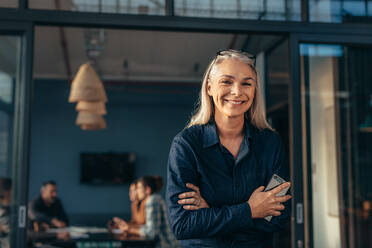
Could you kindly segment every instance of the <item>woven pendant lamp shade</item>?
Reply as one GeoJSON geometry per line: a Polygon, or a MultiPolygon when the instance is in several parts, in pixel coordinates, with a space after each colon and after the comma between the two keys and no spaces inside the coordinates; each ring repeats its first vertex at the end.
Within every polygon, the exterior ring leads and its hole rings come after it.
{"type": "Polygon", "coordinates": [[[105,125],[94,125],[84,124],[80,126],[82,130],[98,130],[105,129],[106,127],[106,123],[102,123],[105,125]]]}
{"type": "Polygon", "coordinates": [[[85,130],[97,130],[106,128],[106,123],[103,117],[100,115],[93,113],[85,111],[80,111],[77,117],[76,124],[76,125],[81,126],[82,129],[85,130]]]}
{"type": "Polygon", "coordinates": [[[107,97],[104,88],[103,84],[94,70],[88,63],[81,65],[77,74],[72,83],[68,102],[89,101],[94,101],[107,102],[107,97]]]}
{"type": "Polygon", "coordinates": [[[104,102],[93,102],[83,101],[79,101],[77,105],[76,106],[76,111],[86,111],[97,114],[102,115],[108,114],[107,113],[106,108],[104,102]]]}

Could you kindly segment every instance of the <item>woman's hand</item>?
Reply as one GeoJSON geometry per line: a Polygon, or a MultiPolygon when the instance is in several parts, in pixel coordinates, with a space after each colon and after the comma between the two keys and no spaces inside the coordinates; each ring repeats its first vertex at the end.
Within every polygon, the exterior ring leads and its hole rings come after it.
{"type": "Polygon", "coordinates": [[[129,228],[129,226],[127,222],[117,217],[115,217],[114,216],[113,221],[117,226],[118,228],[124,232],[127,232],[129,228]]]}
{"type": "Polygon", "coordinates": [[[254,191],[248,201],[251,209],[252,218],[263,218],[267,216],[277,216],[281,215],[281,211],[285,208],[283,204],[280,204],[289,200],[292,197],[288,195],[282,196],[275,196],[282,190],[289,187],[291,183],[287,182],[267,192],[263,192],[265,186],[261,186],[254,191]]]}
{"type": "Polygon", "coordinates": [[[200,192],[199,187],[196,186],[190,183],[186,183],[186,187],[194,191],[189,192],[186,192],[179,195],[180,200],[178,200],[178,203],[183,206],[184,209],[189,210],[197,210],[203,208],[209,208],[208,204],[201,195],[200,192]]]}

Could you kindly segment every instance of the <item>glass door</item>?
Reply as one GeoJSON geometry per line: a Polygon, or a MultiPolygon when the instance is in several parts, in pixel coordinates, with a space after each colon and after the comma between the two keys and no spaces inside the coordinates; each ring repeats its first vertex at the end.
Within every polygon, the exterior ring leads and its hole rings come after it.
{"type": "Polygon", "coordinates": [[[330,248],[347,247],[372,247],[372,219],[371,215],[372,195],[372,144],[372,76],[371,72],[372,56],[372,46],[365,46],[334,44],[317,44],[301,43],[300,48],[301,82],[303,145],[306,151],[303,157],[304,163],[307,167],[308,203],[309,213],[308,217],[310,238],[313,247],[326,247],[330,248]]]}
{"type": "Polygon", "coordinates": [[[21,42],[21,38],[17,36],[0,35],[0,241],[1,247],[10,247],[10,237],[12,234],[14,222],[12,220],[16,219],[17,214],[14,210],[14,205],[13,189],[15,185],[14,182],[14,175],[15,171],[13,167],[13,148],[15,109],[15,94],[16,84],[19,79],[19,66],[21,42]]]}
{"type": "Polygon", "coordinates": [[[32,75],[32,33],[33,27],[21,22],[15,23],[2,21],[0,24],[0,247],[10,247],[15,248],[26,247],[26,233],[27,221],[26,216],[27,208],[28,152],[29,142],[28,135],[29,123],[30,91],[32,75]]]}

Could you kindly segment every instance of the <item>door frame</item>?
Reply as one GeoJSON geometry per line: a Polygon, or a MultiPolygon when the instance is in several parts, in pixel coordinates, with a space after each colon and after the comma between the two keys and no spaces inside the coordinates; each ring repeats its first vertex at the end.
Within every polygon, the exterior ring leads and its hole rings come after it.
{"type": "Polygon", "coordinates": [[[18,52],[17,78],[16,79],[14,94],[14,112],[12,141],[12,180],[12,206],[11,210],[12,214],[10,219],[11,229],[10,237],[11,247],[26,247],[26,242],[28,189],[29,161],[30,124],[31,102],[33,51],[33,25],[26,22],[14,22],[0,21],[0,35],[7,35],[20,37],[20,48],[18,52]]]}
{"type": "Polygon", "coordinates": [[[306,110],[308,99],[302,99],[303,88],[301,74],[300,45],[305,43],[316,44],[351,45],[372,45],[372,36],[368,35],[358,35],[342,34],[338,35],[317,33],[310,34],[306,33],[290,33],[290,70],[291,74],[290,97],[290,149],[291,177],[293,181],[292,188],[292,221],[292,248],[299,248],[303,247],[310,248],[314,248],[313,237],[312,204],[311,166],[311,160],[310,139],[308,138],[310,134],[309,123],[309,118],[305,118],[306,122],[302,121],[310,111],[306,110]]]}

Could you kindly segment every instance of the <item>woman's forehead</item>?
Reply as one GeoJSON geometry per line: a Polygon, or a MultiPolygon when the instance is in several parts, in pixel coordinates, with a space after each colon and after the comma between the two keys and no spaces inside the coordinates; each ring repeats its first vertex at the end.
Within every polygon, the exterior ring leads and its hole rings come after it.
{"type": "Polygon", "coordinates": [[[257,77],[255,72],[250,65],[244,62],[237,59],[225,59],[219,63],[214,66],[210,72],[212,77],[215,76],[220,76],[218,77],[225,76],[230,77],[249,78],[253,78],[257,77]]]}

